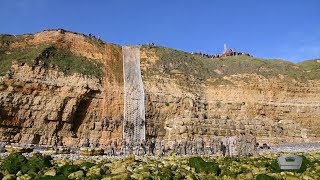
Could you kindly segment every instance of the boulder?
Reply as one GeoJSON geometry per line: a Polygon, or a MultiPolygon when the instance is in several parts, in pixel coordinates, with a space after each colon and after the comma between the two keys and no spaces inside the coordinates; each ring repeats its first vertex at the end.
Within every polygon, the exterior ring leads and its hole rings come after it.
{"type": "Polygon", "coordinates": [[[101,168],[97,166],[92,166],[94,167],[89,168],[89,170],[88,170],[86,175],[89,176],[101,176],[102,172],[101,168]]]}
{"type": "Polygon", "coordinates": [[[29,180],[33,178],[27,174],[23,174],[25,175],[19,176],[15,179],[20,180],[29,180]]]}
{"type": "Polygon", "coordinates": [[[51,169],[47,170],[45,173],[44,171],[44,175],[49,176],[56,176],[56,170],[54,169],[51,169]]]}
{"type": "Polygon", "coordinates": [[[69,175],[68,178],[69,179],[73,179],[78,180],[83,178],[84,176],[84,172],[81,170],[74,172],[69,175]]]}
{"type": "Polygon", "coordinates": [[[5,175],[2,179],[3,180],[15,180],[16,179],[16,175],[12,174],[7,174],[9,175],[5,175]]]}

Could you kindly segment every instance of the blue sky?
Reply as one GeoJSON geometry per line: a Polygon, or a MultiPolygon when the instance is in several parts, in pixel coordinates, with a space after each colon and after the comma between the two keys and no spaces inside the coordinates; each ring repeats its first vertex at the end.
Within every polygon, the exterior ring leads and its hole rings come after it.
{"type": "Polygon", "coordinates": [[[62,28],[87,34],[91,33],[101,37],[104,41],[120,44],[141,44],[150,42],[190,52],[197,51],[208,53],[220,53],[223,49],[223,44],[227,43],[228,47],[241,51],[248,52],[257,57],[270,58],[279,58],[297,62],[308,59],[320,58],[320,0],[314,0],[185,0],[163,0],[159,1],[143,0],[94,0],[88,1],[80,0],[0,0],[0,8],[0,33],[16,34],[37,32],[49,28],[62,28]]]}

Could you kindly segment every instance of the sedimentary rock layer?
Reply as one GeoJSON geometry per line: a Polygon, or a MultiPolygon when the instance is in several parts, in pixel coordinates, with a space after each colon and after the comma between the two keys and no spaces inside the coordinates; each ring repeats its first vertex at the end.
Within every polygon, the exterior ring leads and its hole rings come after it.
{"type": "MultiPolygon", "coordinates": [[[[244,57],[209,59],[174,50],[161,47],[143,46],[141,50],[141,66],[143,82],[145,88],[146,136],[169,140],[180,139],[190,139],[200,137],[207,139],[216,136],[223,136],[235,134],[242,132],[252,132],[256,135],[259,142],[273,143],[319,141],[320,135],[318,128],[320,124],[320,82],[317,76],[319,70],[311,71],[303,69],[301,65],[280,61],[270,61],[244,57]]],[[[61,30],[49,30],[30,35],[19,36],[17,39],[1,41],[0,45],[0,61],[4,66],[10,56],[14,61],[0,78],[0,140],[23,143],[52,144],[59,143],[70,146],[79,146],[88,138],[93,145],[99,144],[104,146],[113,141],[121,142],[122,136],[124,91],[121,47],[103,42],[96,38],[61,30]],[[67,53],[57,56],[61,49],[65,50],[78,57],[86,58],[89,65],[62,64],[77,58],[67,58],[67,53]],[[16,52],[27,48],[41,46],[45,49],[30,55],[16,52]],[[87,67],[98,67],[92,71],[88,71],[87,67]]]]}

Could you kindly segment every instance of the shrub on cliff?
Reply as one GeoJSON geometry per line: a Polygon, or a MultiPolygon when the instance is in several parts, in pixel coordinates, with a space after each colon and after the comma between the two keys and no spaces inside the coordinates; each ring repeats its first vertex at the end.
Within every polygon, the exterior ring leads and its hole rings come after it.
{"type": "Polygon", "coordinates": [[[63,176],[67,177],[72,173],[77,171],[81,169],[80,168],[78,165],[72,165],[66,164],[68,165],[64,165],[58,168],[57,170],[57,174],[60,175],[65,175],[63,176]]]}
{"type": "Polygon", "coordinates": [[[87,170],[95,165],[96,164],[91,162],[85,161],[87,162],[84,162],[78,166],[82,167],[81,168],[81,169],[86,170],[87,170]]]}
{"type": "Polygon", "coordinates": [[[4,159],[1,165],[1,169],[5,171],[6,171],[11,174],[15,174],[19,171],[21,170],[22,166],[24,166],[27,162],[26,156],[25,158],[22,154],[23,153],[13,153],[4,159]]]}
{"type": "Polygon", "coordinates": [[[25,165],[23,165],[21,169],[23,173],[27,173],[31,172],[38,173],[38,172],[46,167],[52,167],[50,160],[52,160],[53,159],[49,156],[43,156],[42,154],[36,153],[29,159],[25,165]]]}
{"type": "Polygon", "coordinates": [[[260,174],[256,176],[256,180],[275,180],[275,178],[265,174],[260,174]]]}
{"type": "Polygon", "coordinates": [[[83,179],[85,180],[101,180],[102,178],[102,176],[94,175],[96,176],[88,176],[83,179]]]}
{"type": "Polygon", "coordinates": [[[52,176],[46,175],[44,176],[39,176],[34,179],[37,180],[66,180],[69,179],[64,176],[62,175],[56,176],[52,176]]]}
{"type": "Polygon", "coordinates": [[[172,171],[170,169],[166,168],[161,168],[157,175],[158,178],[162,180],[168,180],[172,179],[173,175],[172,171]]]}
{"type": "Polygon", "coordinates": [[[198,173],[204,172],[205,173],[209,174],[209,173],[217,175],[217,176],[220,175],[221,171],[221,170],[217,164],[213,162],[208,162],[204,161],[201,157],[192,157],[188,160],[190,168],[191,167],[196,169],[194,170],[198,173]]]}

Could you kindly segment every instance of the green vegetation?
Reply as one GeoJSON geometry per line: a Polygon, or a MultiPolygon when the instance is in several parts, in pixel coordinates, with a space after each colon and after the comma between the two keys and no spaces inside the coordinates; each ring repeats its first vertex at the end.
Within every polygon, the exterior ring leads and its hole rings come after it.
{"type": "Polygon", "coordinates": [[[174,155],[157,158],[149,157],[143,157],[137,158],[133,156],[123,159],[114,159],[88,160],[52,159],[49,157],[36,154],[27,159],[23,155],[18,153],[12,154],[0,161],[0,175],[22,179],[33,179],[42,180],[46,179],[53,180],[76,179],[97,180],[105,178],[118,179],[166,179],[170,180],[175,179],[193,179],[197,180],[210,179],[251,179],[262,180],[285,179],[320,179],[320,152],[312,153],[298,153],[303,159],[304,165],[302,165],[301,171],[281,171],[279,168],[274,170],[271,164],[284,153],[266,154],[262,156],[237,158],[233,157],[181,157],[174,155]]]}
{"type": "Polygon", "coordinates": [[[62,71],[68,75],[72,74],[77,73],[90,76],[94,76],[100,79],[104,74],[102,61],[97,60],[92,60],[79,56],[75,55],[68,50],[56,47],[54,45],[50,44],[29,45],[29,46],[13,48],[9,46],[11,43],[21,41],[29,37],[25,35],[18,36],[6,35],[0,35],[0,77],[6,74],[14,62],[21,63],[25,63],[31,65],[44,65],[46,68],[55,67],[62,71]]]}
{"type": "Polygon", "coordinates": [[[218,176],[220,175],[221,171],[221,170],[218,165],[213,162],[208,162],[204,161],[201,157],[193,157],[189,159],[189,163],[190,167],[195,168],[195,171],[198,173],[205,172],[203,173],[210,174],[208,173],[214,174],[218,176]]]}
{"type": "Polygon", "coordinates": [[[0,34],[0,47],[3,46],[5,47],[10,45],[11,43],[21,41],[23,40],[28,36],[24,35],[20,35],[16,36],[7,34],[0,34]]]}
{"type": "Polygon", "coordinates": [[[310,60],[299,63],[300,66],[303,67],[306,72],[307,75],[306,76],[311,78],[309,79],[319,79],[320,77],[320,59],[318,60],[310,60]]]}
{"type": "Polygon", "coordinates": [[[276,180],[276,178],[270,176],[265,174],[259,174],[258,176],[257,174],[256,180],[276,180]]]}
{"type": "Polygon", "coordinates": [[[20,153],[12,153],[14,154],[10,154],[6,159],[4,159],[1,165],[1,170],[5,171],[11,174],[15,174],[19,171],[20,171],[23,166],[27,163],[27,159],[20,153]]]}
{"type": "Polygon", "coordinates": [[[26,164],[25,164],[21,167],[21,171],[24,173],[29,173],[34,172],[32,173],[37,173],[42,169],[49,167],[53,167],[50,161],[51,160],[53,159],[49,156],[44,156],[41,154],[37,154],[39,153],[35,154],[28,160],[26,164]]]}
{"type": "Polygon", "coordinates": [[[42,175],[44,176],[39,176],[35,177],[35,180],[67,180],[68,178],[64,176],[60,175],[56,176],[42,175]]]}
{"type": "MultiPolygon", "coordinates": [[[[295,79],[299,81],[304,81],[307,79],[320,79],[320,63],[314,60],[310,62],[307,61],[299,64],[295,64],[287,61],[273,59],[267,60],[243,55],[239,56],[219,58],[209,58],[198,55],[194,55],[185,52],[164,47],[155,47],[143,46],[142,48],[147,52],[154,52],[160,59],[148,69],[147,72],[143,72],[146,78],[153,75],[163,73],[181,80],[181,83],[190,84],[190,81],[197,82],[203,82],[213,78],[216,84],[229,84],[222,77],[239,74],[254,74],[261,75],[268,78],[282,75],[285,77],[295,79]],[[306,73],[311,70],[314,73],[306,73]],[[316,71],[319,74],[315,74],[316,71]]],[[[141,60],[145,62],[145,59],[141,60]]]]}
{"type": "Polygon", "coordinates": [[[96,163],[89,162],[85,162],[79,165],[81,168],[82,169],[84,169],[85,170],[90,168],[94,166],[95,164],[96,163]]]}
{"type": "Polygon", "coordinates": [[[80,56],[77,56],[66,50],[56,48],[53,46],[50,47],[45,49],[42,53],[38,58],[38,60],[42,61],[45,65],[45,67],[50,67],[50,65],[56,66],[61,71],[69,75],[76,73],[79,73],[85,75],[94,76],[100,78],[103,76],[103,66],[101,62],[93,62],[97,60],[90,60],[80,56]],[[46,55],[48,56],[46,59],[46,55]]]}
{"type": "Polygon", "coordinates": [[[68,165],[64,165],[58,168],[57,170],[57,174],[60,175],[65,175],[63,176],[67,177],[72,173],[77,171],[81,169],[80,168],[78,165],[72,165],[66,164],[68,165]]]}
{"type": "Polygon", "coordinates": [[[8,49],[4,47],[0,47],[0,64],[1,62],[0,71],[0,76],[3,76],[10,68],[13,62],[15,61],[19,63],[22,63],[33,64],[33,60],[37,58],[40,54],[42,52],[49,46],[47,45],[41,45],[37,46],[31,46],[24,48],[22,48],[8,49]]]}
{"type": "Polygon", "coordinates": [[[90,60],[80,56],[76,56],[67,50],[57,48],[52,45],[46,44],[42,44],[35,46],[30,46],[23,48],[10,48],[0,47],[0,64],[1,62],[0,71],[0,76],[3,76],[10,68],[13,62],[15,61],[19,63],[26,63],[30,65],[33,65],[41,63],[45,65],[46,68],[50,68],[52,66],[57,67],[61,71],[69,75],[75,73],[79,73],[85,75],[94,76],[100,78],[103,76],[103,66],[101,62],[97,61],[90,60]]]}
{"type": "MultiPolygon", "coordinates": [[[[216,85],[231,84],[231,82],[223,78],[226,76],[241,74],[254,74],[261,75],[268,78],[282,75],[286,78],[292,78],[300,81],[320,79],[320,64],[319,60],[314,60],[306,61],[296,64],[286,61],[273,59],[269,60],[245,56],[218,58],[213,59],[200,56],[181,51],[159,46],[155,47],[145,46],[141,48],[147,53],[153,53],[160,58],[146,70],[143,73],[145,79],[154,75],[164,74],[170,77],[176,78],[181,85],[190,86],[194,86],[204,82],[216,85]]],[[[81,56],[76,56],[68,50],[59,48],[51,44],[43,44],[26,46],[22,48],[13,48],[9,46],[11,43],[23,41],[32,36],[28,35],[22,35],[16,36],[4,34],[0,36],[0,76],[4,76],[10,68],[13,62],[24,63],[32,65],[40,61],[48,68],[55,67],[69,75],[75,73],[101,78],[105,73],[117,81],[122,83],[122,64],[117,57],[113,57],[109,60],[105,71],[104,72],[102,61],[88,59],[81,56]]],[[[106,46],[109,46],[120,54],[121,49],[119,45],[107,44],[97,38],[87,37],[86,41],[102,49],[106,46]]],[[[141,59],[142,62],[147,62],[147,59],[141,59]]]]}

